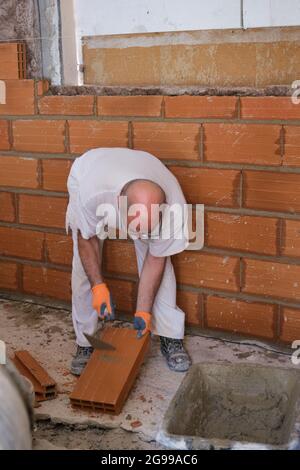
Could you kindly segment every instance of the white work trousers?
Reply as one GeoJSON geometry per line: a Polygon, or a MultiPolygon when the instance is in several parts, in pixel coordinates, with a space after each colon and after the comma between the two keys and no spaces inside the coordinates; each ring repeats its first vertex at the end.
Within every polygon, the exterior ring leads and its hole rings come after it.
{"type": "MultiPolygon", "coordinates": [[[[77,344],[81,346],[90,346],[83,333],[87,333],[92,335],[96,332],[98,320],[97,312],[92,308],[92,296],[90,283],[82,265],[78,250],[77,232],[72,230],[73,240],[72,286],[72,316],[76,337],[77,344]]],[[[176,281],[174,272],[170,257],[167,257],[164,274],[158,291],[155,299],[152,311],[152,333],[158,335],[178,339],[182,339],[184,335],[184,313],[176,304],[176,281]]],[[[139,273],[140,275],[148,249],[148,244],[147,240],[134,240],[135,248],[139,273]]],[[[102,252],[103,243],[99,242],[99,248],[102,252]]]]}

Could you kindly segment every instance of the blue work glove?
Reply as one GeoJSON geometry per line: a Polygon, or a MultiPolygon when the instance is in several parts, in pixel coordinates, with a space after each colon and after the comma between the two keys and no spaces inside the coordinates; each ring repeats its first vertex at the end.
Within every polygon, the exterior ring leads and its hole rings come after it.
{"type": "Polygon", "coordinates": [[[146,334],[151,332],[151,317],[152,317],[150,313],[142,311],[139,311],[135,313],[134,320],[134,327],[137,331],[137,337],[140,338],[146,334]]]}

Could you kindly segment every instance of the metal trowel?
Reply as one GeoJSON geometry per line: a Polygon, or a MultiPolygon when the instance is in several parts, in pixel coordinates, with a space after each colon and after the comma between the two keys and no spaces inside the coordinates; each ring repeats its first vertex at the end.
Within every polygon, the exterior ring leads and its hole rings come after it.
{"type": "Polygon", "coordinates": [[[99,332],[103,331],[104,325],[104,321],[103,319],[100,326],[97,330],[94,336],[84,333],[84,335],[90,344],[94,349],[103,350],[115,350],[116,348],[112,345],[106,342],[102,341],[99,337],[99,332]]]}

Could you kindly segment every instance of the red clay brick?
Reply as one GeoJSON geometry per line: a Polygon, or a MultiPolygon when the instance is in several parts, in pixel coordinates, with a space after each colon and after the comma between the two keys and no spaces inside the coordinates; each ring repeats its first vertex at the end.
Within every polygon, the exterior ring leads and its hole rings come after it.
{"type": "Polygon", "coordinates": [[[38,105],[39,113],[43,115],[93,115],[94,96],[87,96],[81,95],[75,96],[51,96],[45,96],[39,100],[38,105]]]}
{"type": "Polygon", "coordinates": [[[300,167],[300,126],[284,126],[284,149],[283,166],[289,166],[300,167]]]}
{"type": "Polygon", "coordinates": [[[191,96],[183,95],[181,96],[167,96],[164,98],[165,102],[165,116],[168,118],[231,118],[237,117],[236,106],[237,108],[237,97],[227,96],[191,96]]]}
{"type": "Polygon", "coordinates": [[[72,259],[72,253],[73,249],[72,240],[71,236],[49,233],[45,234],[46,245],[47,261],[54,264],[71,265],[72,259]]]}
{"type": "Polygon", "coordinates": [[[0,261],[0,288],[4,289],[15,290],[18,288],[17,273],[17,265],[16,263],[0,261]]]}
{"type": "Polygon", "coordinates": [[[97,97],[98,115],[117,116],[138,116],[159,117],[161,113],[162,96],[155,95],[151,96],[141,96],[101,96],[97,97]]]}
{"type": "Polygon", "coordinates": [[[0,254],[3,256],[10,256],[36,260],[42,260],[42,253],[44,237],[44,234],[41,232],[8,227],[0,227],[0,254]]]}
{"type": "Polygon", "coordinates": [[[137,268],[135,251],[133,243],[125,240],[108,240],[104,243],[103,258],[103,264],[107,273],[114,273],[132,275],[137,276],[137,268]]]}
{"type": "Polygon", "coordinates": [[[282,341],[291,343],[295,340],[300,340],[300,309],[295,309],[284,307],[281,314],[281,329],[280,338],[282,341]]]}
{"type": "Polygon", "coordinates": [[[24,77],[24,71],[22,71],[23,67],[22,51],[24,54],[25,44],[14,42],[9,43],[0,43],[0,79],[4,80],[7,79],[19,79],[24,77]]]}
{"type": "Polygon", "coordinates": [[[50,85],[48,80],[44,79],[37,81],[37,95],[40,96],[41,96],[48,92],[49,88],[50,85]]]}
{"type": "Polygon", "coordinates": [[[65,151],[64,135],[65,133],[65,121],[37,120],[18,120],[13,123],[13,145],[15,150],[31,152],[62,153],[65,151]]]}
{"type": "Polygon", "coordinates": [[[18,371],[32,383],[35,397],[35,402],[43,401],[55,398],[57,395],[57,386],[56,382],[52,379],[44,368],[39,363],[29,352],[25,350],[15,351],[15,354],[12,360],[18,371]]]}
{"type": "Polygon", "coordinates": [[[300,300],[300,291],[299,287],[300,283],[300,266],[283,263],[279,263],[271,261],[267,261],[252,259],[244,259],[244,285],[241,290],[246,293],[256,294],[266,296],[270,296],[277,298],[300,300]]]}
{"type": "Polygon", "coordinates": [[[110,413],[119,414],[133,385],[149,347],[150,339],[150,335],[146,334],[137,342],[136,333],[133,329],[123,328],[116,328],[106,327],[102,335],[103,341],[113,345],[115,349],[103,352],[99,350],[94,351],[89,361],[70,396],[71,404],[78,407],[83,408],[89,407],[93,411],[97,410],[110,413]]]}
{"type": "Polygon", "coordinates": [[[170,166],[169,168],[178,180],[188,202],[193,203],[202,203],[208,205],[222,207],[239,207],[239,200],[240,172],[235,170],[198,168],[191,168],[175,166],[170,166]]]}
{"type": "Polygon", "coordinates": [[[298,105],[292,103],[291,97],[241,97],[241,117],[245,119],[300,119],[300,109],[298,105]]]}
{"type": "Polygon", "coordinates": [[[37,166],[38,162],[36,159],[20,157],[7,156],[1,155],[0,158],[0,186],[9,186],[21,188],[37,188],[39,183],[38,182],[38,177],[37,166]]]}
{"type": "Polygon", "coordinates": [[[6,104],[0,104],[0,115],[33,115],[35,110],[34,109],[34,80],[5,80],[6,88],[6,104]]]}
{"type": "Polygon", "coordinates": [[[213,255],[194,251],[186,251],[173,257],[174,265],[177,276],[178,283],[186,284],[197,287],[211,288],[219,290],[236,291],[239,289],[239,259],[233,257],[213,255]]]}
{"type": "Polygon", "coordinates": [[[10,148],[9,138],[8,129],[8,121],[2,120],[0,120],[0,150],[9,150],[10,148]]]}
{"type": "Polygon", "coordinates": [[[274,218],[268,218],[236,215],[212,212],[206,213],[205,234],[205,244],[210,247],[223,248],[269,255],[276,255],[276,238],[278,221],[274,218]]]}
{"type": "Polygon", "coordinates": [[[117,279],[106,279],[106,282],[111,292],[114,301],[116,305],[116,309],[121,312],[133,314],[135,312],[136,302],[136,292],[137,288],[134,282],[117,279]]]}
{"type": "Polygon", "coordinates": [[[67,198],[30,195],[23,194],[19,196],[19,219],[20,223],[41,226],[60,228],[65,228],[65,215],[67,204],[67,198]]]}
{"type": "Polygon", "coordinates": [[[255,302],[252,303],[244,301],[240,301],[233,299],[228,299],[210,295],[208,295],[205,302],[206,320],[206,326],[209,328],[220,329],[237,333],[262,337],[271,338],[274,336],[274,306],[272,305],[255,302]]]}
{"type": "Polygon", "coordinates": [[[283,173],[259,171],[245,171],[244,174],[243,195],[244,207],[254,209],[289,212],[293,213],[300,211],[300,174],[283,173]]]}
{"type": "Polygon", "coordinates": [[[202,294],[197,293],[189,291],[177,290],[177,305],[184,311],[185,315],[185,320],[187,324],[197,326],[202,326],[202,322],[201,318],[202,310],[201,308],[202,302],[201,303],[202,294]]]}
{"type": "Polygon", "coordinates": [[[0,220],[7,222],[14,222],[15,220],[15,211],[13,199],[13,193],[3,192],[1,190],[0,195],[0,220]]]}
{"type": "Polygon", "coordinates": [[[296,257],[300,257],[300,220],[283,220],[282,238],[281,245],[281,254],[287,256],[296,257]]]}
{"type": "Polygon", "coordinates": [[[197,160],[199,156],[200,125],[195,123],[181,123],[159,122],[133,122],[133,149],[142,150],[151,153],[160,158],[188,160],[197,160]]]}
{"type": "Polygon", "coordinates": [[[127,147],[128,143],[128,123],[119,121],[105,121],[85,120],[87,121],[79,120],[75,120],[73,121],[69,121],[70,147],[71,153],[80,153],[93,148],[102,147],[127,147]]]}
{"type": "Polygon", "coordinates": [[[74,160],[48,159],[42,160],[43,184],[43,188],[46,190],[60,191],[67,192],[67,180],[73,161],[74,160]]]}
{"type": "Polygon", "coordinates": [[[277,125],[243,124],[205,123],[204,126],[204,160],[209,162],[212,161],[226,163],[242,163],[262,165],[280,165],[281,161],[279,144],[281,127],[277,125]]]}
{"type": "Polygon", "coordinates": [[[23,286],[24,292],[40,296],[45,296],[62,300],[70,300],[71,296],[70,279],[70,273],[44,267],[36,267],[27,265],[23,265],[23,286]]]}

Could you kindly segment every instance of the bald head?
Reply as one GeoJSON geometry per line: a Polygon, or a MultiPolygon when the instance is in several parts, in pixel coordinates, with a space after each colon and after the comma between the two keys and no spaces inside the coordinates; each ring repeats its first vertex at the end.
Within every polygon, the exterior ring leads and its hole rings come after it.
{"type": "MultiPolygon", "coordinates": [[[[153,181],[141,179],[136,179],[126,184],[121,193],[122,196],[127,196],[128,208],[128,215],[127,219],[128,225],[132,225],[134,221],[138,216],[144,219],[141,212],[138,208],[139,204],[146,211],[147,215],[146,221],[144,220],[148,227],[148,232],[152,230],[156,226],[159,221],[158,216],[154,216],[151,208],[158,205],[158,206],[166,202],[166,197],[162,188],[153,181]]],[[[139,224],[136,224],[137,231],[142,230],[139,224]]]]}
{"type": "Polygon", "coordinates": [[[162,204],[165,200],[165,194],[161,187],[157,184],[149,180],[138,179],[132,181],[127,184],[121,194],[128,196],[128,205],[130,206],[133,204],[144,204],[148,206],[152,204],[162,204]]]}

